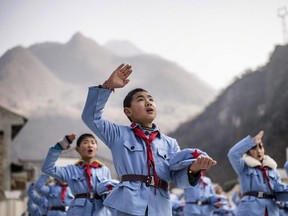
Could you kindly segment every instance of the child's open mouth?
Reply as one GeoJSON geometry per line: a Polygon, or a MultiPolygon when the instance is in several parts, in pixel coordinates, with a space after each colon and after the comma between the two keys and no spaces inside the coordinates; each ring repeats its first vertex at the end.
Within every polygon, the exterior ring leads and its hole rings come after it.
{"type": "Polygon", "coordinates": [[[154,110],[151,108],[149,108],[145,111],[149,112],[153,112],[154,110]]]}

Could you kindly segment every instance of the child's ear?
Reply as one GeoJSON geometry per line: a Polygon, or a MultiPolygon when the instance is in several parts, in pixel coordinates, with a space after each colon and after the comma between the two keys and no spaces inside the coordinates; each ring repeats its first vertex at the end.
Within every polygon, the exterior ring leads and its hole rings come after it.
{"type": "Polygon", "coordinates": [[[76,146],[75,150],[80,154],[79,151],[79,146],[76,146]]]}
{"type": "Polygon", "coordinates": [[[128,117],[130,117],[132,113],[130,109],[131,108],[125,107],[124,110],[125,115],[128,117]]]}

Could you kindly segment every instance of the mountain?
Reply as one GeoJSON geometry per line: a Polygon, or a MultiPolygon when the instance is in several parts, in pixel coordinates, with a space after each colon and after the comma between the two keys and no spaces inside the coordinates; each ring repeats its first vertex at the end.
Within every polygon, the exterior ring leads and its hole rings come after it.
{"type": "Polygon", "coordinates": [[[67,82],[78,85],[80,84],[89,85],[96,84],[89,81],[91,80],[102,80],[106,78],[106,74],[102,72],[109,72],[114,69],[112,64],[113,62],[114,55],[107,50],[91,39],[86,37],[80,33],[76,33],[66,44],[62,44],[49,42],[38,44],[33,45],[28,48],[31,52],[53,72],[57,77],[65,82],[67,82]]]}
{"type": "MultiPolygon", "coordinates": [[[[129,63],[134,67],[130,83],[123,89],[118,89],[112,94],[104,113],[106,117],[118,123],[129,124],[128,120],[124,115],[122,108],[122,101],[127,93],[132,89],[138,87],[146,88],[155,98],[158,109],[158,116],[156,120],[163,132],[172,131],[181,122],[199,113],[215,96],[218,92],[204,82],[175,63],[164,59],[159,56],[138,52],[137,55],[120,56],[89,38],[80,33],[76,33],[67,43],[47,42],[34,44],[29,47],[15,47],[7,51],[0,59],[0,89],[1,95],[0,104],[5,107],[28,118],[28,122],[13,141],[13,150],[14,160],[21,159],[42,159],[46,153],[48,148],[64,135],[73,132],[80,134],[88,130],[80,118],[87,94],[88,86],[94,86],[103,83],[117,66],[122,63],[129,63]]],[[[101,153],[109,158],[109,152],[100,142],[101,153]]],[[[129,44],[127,50],[133,46],[129,44]]],[[[122,43],[123,50],[126,50],[122,43]]]]}
{"type": "Polygon", "coordinates": [[[126,57],[130,57],[140,55],[145,54],[144,52],[134,45],[128,41],[124,40],[121,41],[117,40],[110,40],[112,41],[108,41],[104,46],[105,48],[114,54],[118,56],[126,57]]]}
{"type": "Polygon", "coordinates": [[[230,148],[237,142],[248,135],[255,136],[260,130],[264,130],[265,133],[263,138],[264,146],[268,155],[275,159],[279,167],[283,167],[286,157],[286,151],[288,140],[288,135],[287,131],[288,125],[288,91],[287,87],[288,79],[288,45],[284,46],[277,46],[266,65],[259,67],[256,71],[249,70],[236,80],[229,86],[199,115],[193,119],[181,124],[176,130],[168,135],[175,137],[183,148],[190,147],[195,148],[199,148],[207,152],[210,156],[218,161],[218,164],[209,171],[209,175],[213,181],[228,185],[234,180],[235,184],[237,177],[228,160],[227,155],[230,148]]]}
{"type": "Polygon", "coordinates": [[[0,103],[5,106],[27,114],[26,112],[30,112],[39,108],[45,106],[49,103],[50,105],[60,100],[60,94],[68,94],[72,86],[64,83],[60,80],[36,57],[29,50],[22,47],[15,47],[4,55],[0,60],[0,88],[1,94],[0,103]]]}

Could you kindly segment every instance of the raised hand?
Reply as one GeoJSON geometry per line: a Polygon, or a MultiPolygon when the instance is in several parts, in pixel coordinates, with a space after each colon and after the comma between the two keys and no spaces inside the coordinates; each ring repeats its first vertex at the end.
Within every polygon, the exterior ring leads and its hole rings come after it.
{"type": "Polygon", "coordinates": [[[260,131],[253,139],[253,140],[257,146],[259,143],[262,143],[262,138],[264,135],[264,131],[260,131]]]}
{"type": "Polygon", "coordinates": [[[76,138],[76,135],[74,133],[70,133],[72,134],[66,135],[66,136],[68,140],[68,142],[69,140],[71,144],[76,138]]]}
{"type": "Polygon", "coordinates": [[[132,66],[128,64],[121,64],[115,69],[108,79],[104,82],[102,86],[103,88],[107,88],[113,90],[116,88],[121,88],[125,86],[130,80],[128,78],[132,72],[132,66]]]}
{"type": "Polygon", "coordinates": [[[63,149],[64,150],[65,150],[69,149],[73,141],[74,141],[76,137],[77,136],[73,133],[70,134],[65,136],[62,140],[58,141],[58,145],[59,143],[63,149]]]}

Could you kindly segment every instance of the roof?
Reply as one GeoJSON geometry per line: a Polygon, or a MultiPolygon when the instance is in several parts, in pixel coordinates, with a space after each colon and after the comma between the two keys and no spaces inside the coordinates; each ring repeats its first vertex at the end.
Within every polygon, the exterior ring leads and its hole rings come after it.
{"type": "Polygon", "coordinates": [[[0,115],[1,119],[0,126],[0,131],[4,130],[4,123],[8,121],[8,122],[12,127],[12,137],[11,137],[13,140],[27,122],[28,120],[27,118],[19,114],[18,114],[11,110],[0,105],[0,115]]]}

